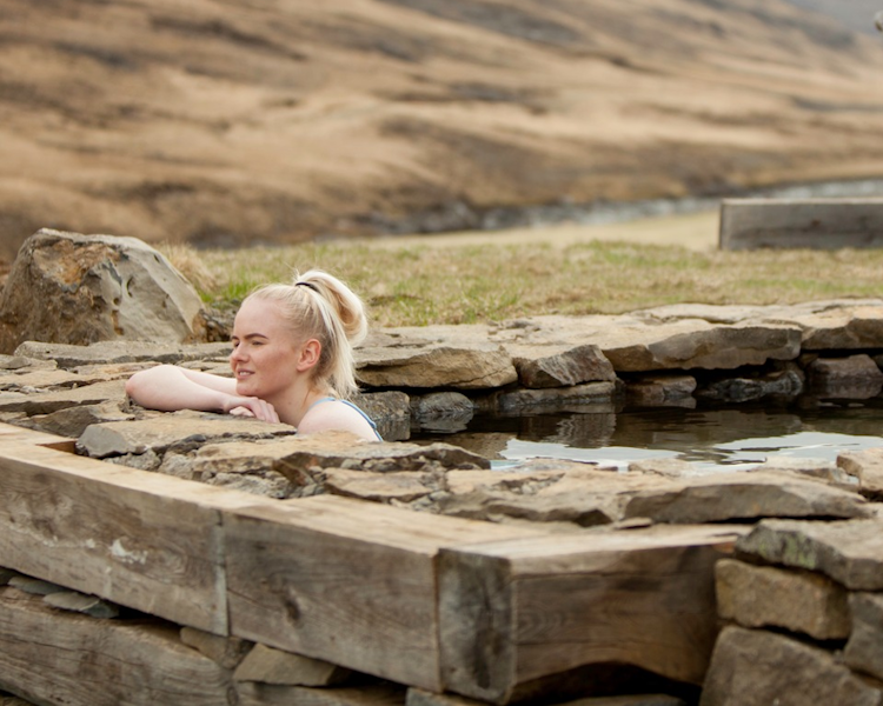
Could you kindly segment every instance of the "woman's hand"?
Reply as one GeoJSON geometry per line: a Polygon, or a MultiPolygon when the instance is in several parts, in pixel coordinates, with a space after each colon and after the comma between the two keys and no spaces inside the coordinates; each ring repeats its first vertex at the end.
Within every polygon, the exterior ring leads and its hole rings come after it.
{"type": "Polygon", "coordinates": [[[223,411],[235,416],[253,417],[263,421],[274,423],[279,423],[279,417],[273,405],[257,397],[250,397],[230,396],[225,402],[223,406],[223,411]]]}

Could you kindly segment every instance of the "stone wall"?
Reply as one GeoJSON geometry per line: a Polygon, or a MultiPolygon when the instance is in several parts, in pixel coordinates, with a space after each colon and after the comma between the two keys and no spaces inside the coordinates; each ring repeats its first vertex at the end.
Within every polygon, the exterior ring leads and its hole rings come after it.
{"type": "MultiPolygon", "coordinates": [[[[412,429],[468,425],[469,417],[484,410],[501,414],[576,410],[614,412],[632,407],[815,399],[868,400],[880,395],[883,300],[841,301],[774,307],[671,306],[615,317],[540,317],[490,326],[440,327],[375,331],[357,357],[363,405],[378,418],[389,442],[359,445],[339,435],[296,437],[294,428],[251,420],[185,411],[168,415],[144,410],[124,399],[124,380],[135,370],[162,362],[226,371],[226,346],[103,342],[85,346],[24,342],[13,355],[0,356],[0,564],[14,570],[0,596],[1,630],[19,645],[35,634],[32,661],[53,665],[57,678],[38,691],[26,663],[5,664],[0,687],[36,703],[119,703],[120,693],[141,689],[146,694],[178,668],[210,671],[213,691],[197,703],[459,706],[470,703],[880,703],[878,501],[883,490],[883,450],[841,454],[833,463],[771,459],[745,472],[699,473],[687,462],[651,461],[631,464],[628,470],[541,458],[506,470],[491,470],[488,457],[447,444],[427,446],[407,441],[412,429]],[[94,582],[80,560],[59,577],[59,562],[34,558],[77,556],[62,540],[76,533],[79,548],[89,549],[103,523],[140,517],[185,533],[175,513],[146,513],[143,498],[125,513],[106,515],[121,491],[106,488],[125,479],[126,492],[203,497],[191,488],[233,494],[217,510],[221,517],[248,515],[247,506],[261,507],[263,518],[306,512],[317,499],[348,501],[347,512],[329,518],[328,530],[361,540],[391,523],[412,529],[364,546],[397,547],[406,553],[376,565],[378,579],[410,596],[402,556],[412,556],[440,592],[414,614],[437,634],[417,629],[415,638],[431,646],[441,671],[391,666],[371,653],[337,652],[326,631],[266,634],[195,620],[200,611],[163,609],[150,594],[100,579],[106,567],[137,568],[151,541],[160,542],[156,528],[114,536],[118,525],[105,525],[108,537],[140,536],[143,546],[125,539],[93,566],[94,582]],[[259,678],[240,679],[228,653],[279,650],[349,670],[342,683],[307,685],[272,681],[289,667],[267,667],[259,678]],[[80,650],[107,674],[107,699],[98,699],[62,668],[69,644],[120,645],[140,664],[136,682],[116,671],[113,651],[80,650]],[[55,583],[62,605],[117,611],[116,617],[74,616],[30,593],[33,579],[55,583]],[[426,540],[427,522],[455,523],[413,553],[417,534],[426,540]],[[73,496],[92,485],[98,496],[73,496]]],[[[286,581],[295,581],[299,551],[249,566],[247,575],[291,562],[286,581]]],[[[372,573],[345,563],[341,581],[324,586],[331,596],[372,573]]],[[[370,601],[340,623],[357,626],[383,593],[368,594],[370,601]]],[[[271,550],[282,535],[266,534],[244,557],[271,550]]],[[[420,663],[406,640],[393,665],[420,663]]],[[[394,608],[360,638],[396,622],[394,608]]],[[[335,614],[333,600],[322,615],[309,614],[321,624],[335,614]]]]}

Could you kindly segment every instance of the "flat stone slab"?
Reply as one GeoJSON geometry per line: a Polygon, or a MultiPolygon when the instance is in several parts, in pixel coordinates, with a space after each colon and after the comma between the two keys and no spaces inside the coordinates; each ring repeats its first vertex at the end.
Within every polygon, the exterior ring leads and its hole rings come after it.
{"type": "Polygon", "coordinates": [[[872,518],[848,521],[820,522],[770,519],[761,521],[752,531],[737,542],[737,551],[770,563],[820,572],[851,590],[862,591],[883,591],[883,519],[872,518]]]}
{"type": "Polygon", "coordinates": [[[149,362],[179,364],[188,361],[228,357],[231,349],[230,343],[179,344],[170,342],[158,343],[147,341],[103,341],[84,346],[33,341],[26,341],[17,347],[14,355],[29,357],[37,360],[56,361],[59,367],[70,368],[86,365],[149,362]]]}
{"type": "Polygon", "coordinates": [[[485,343],[465,345],[452,342],[434,343],[428,340],[419,347],[362,348],[356,353],[357,379],[364,384],[376,387],[436,388],[475,389],[501,387],[517,381],[518,375],[510,355],[501,346],[485,343]]]}
{"type": "Polygon", "coordinates": [[[667,487],[639,492],[628,501],[624,511],[625,517],[647,517],[655,521],[684,524],[729,521],[742,521],[770,517],[856,518],[869,516],[871,512],[864,498],[857,493],[836,488],[815,481],[759,473],[718,473],[699,476],[679,483],[674,481],[667,487]]]}
{"type": "Polygon", "coordinates": [[[213,440],[242,438],[263,439],[296,433],[294,428],[284,424],[272,424],[249,418],[184,411],[158,415],[148,419],[102,423],[90,425],[78,440],[77,446],[80,451],[93,458],[104,458],[129,454],[142,454],[148,451],[163,451],[174,445],[203,444],[213,440]]]}
{"type": "Polygon", "coordinates": [[[852,627],[849,605],[849,594],[838,584],[823,575],[797,570],[766,566],[757,566],[731,559],[722,559],[715,566],[717,604],[720,617],[750,628],[776,627],[807,635],[817,640],[842,640],[848,638],[852,627]]]}
{"type": "Polygon", "coordinates": [[[840,662],[833,653],[775,633],[727,626],[721,633],[715,647],[700,701],[700,706],[742,706],[746,704],[836,704],[846,706],[879,706],[883,701],[883,692],[854,673],[840,662]]]}
{"type": "Polygon", "coordinates": [[[849,595],[849,608],[852,619],[851,633],[844,651],[844,662],[853,669],[873,676],[883,681],[883,640],[881,640],[881,626],[883,626],[883,595],[872,593],[857,592],[849,595]]]}
{"type": "Polygon", "coordinates": [[[89,404],[100,404],[108,400],[116,400],[121,403],[125,400],[125,380],[116,380],[114,381],[100,382],[79,387],[35,392],[26,394],[20,393],[4,393],[0,400],[0,411],[7,412],[23,412],[30,416],[41,414],[49,414],[70,407],[89,404]],[[9,395],[22,394],[21,398],[9,395]]]}

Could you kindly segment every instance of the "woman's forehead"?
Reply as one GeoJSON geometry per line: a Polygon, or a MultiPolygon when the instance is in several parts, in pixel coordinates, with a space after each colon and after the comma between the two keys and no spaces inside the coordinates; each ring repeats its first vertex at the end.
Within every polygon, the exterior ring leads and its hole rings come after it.
{"type": "Polygon", "coordinates": [[[234,335],[241,337],[258,333],[268,336],[288,331],[288,326],[281,305],[276,301],[265,299],[250,298],[245,300],[236,315],[234,322],[234,335]]]}

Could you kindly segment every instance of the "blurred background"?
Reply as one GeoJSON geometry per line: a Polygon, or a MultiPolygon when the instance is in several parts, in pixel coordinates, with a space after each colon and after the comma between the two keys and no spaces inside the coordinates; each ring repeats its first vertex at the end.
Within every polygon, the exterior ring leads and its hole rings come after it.
{"type": "Polygon", "coordinates": [[[883,44],[872,19],[883,2],[856,0],[239,0],[0,0],[0,260],[10,260],[26,237],[42,226],[220,248],[394,233],[423,233],[503,227],[531,208],[567,214],[609,203],[729,195],[760,187],[883,177],[883,44]]]}

